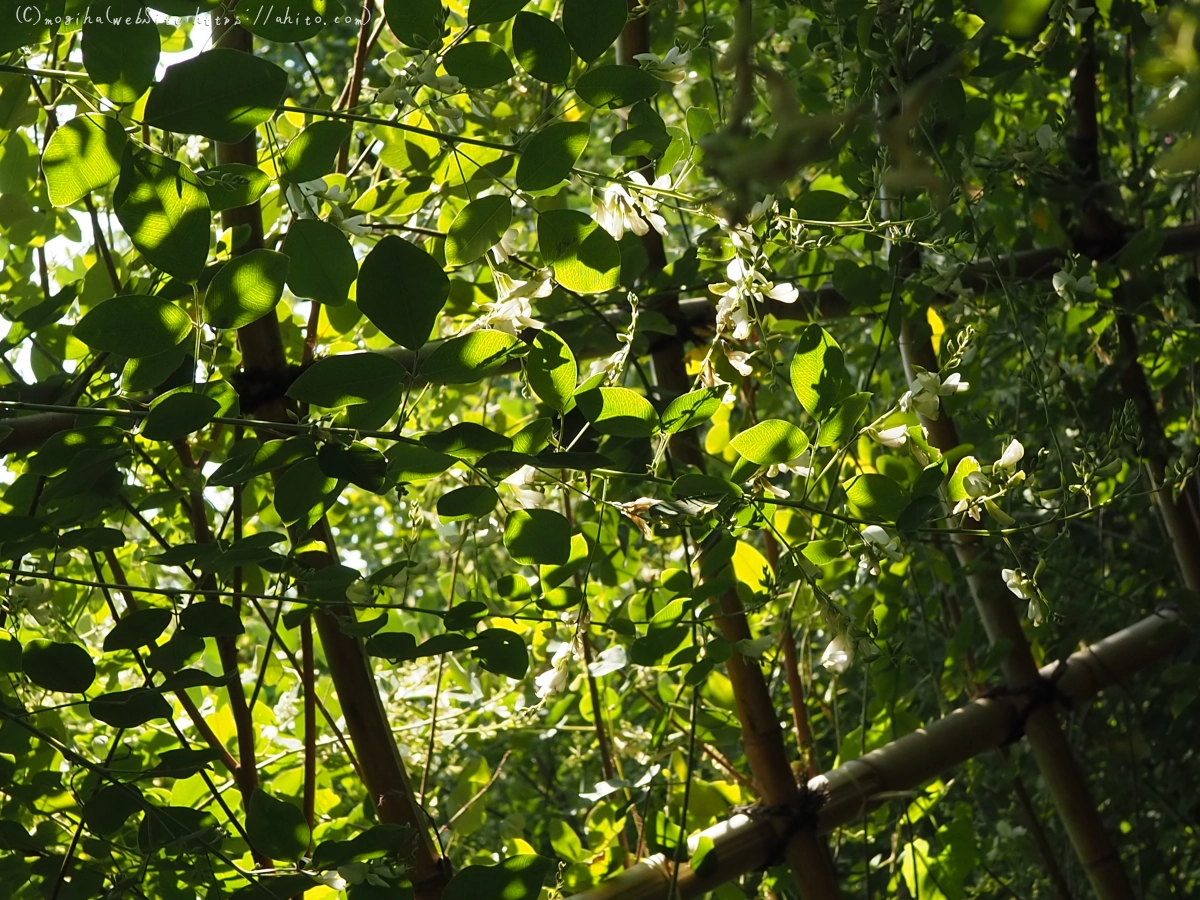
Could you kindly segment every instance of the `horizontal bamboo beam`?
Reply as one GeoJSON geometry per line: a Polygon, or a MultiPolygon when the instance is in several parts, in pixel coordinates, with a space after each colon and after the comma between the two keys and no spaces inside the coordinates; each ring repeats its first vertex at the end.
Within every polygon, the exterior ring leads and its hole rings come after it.
{"type": "MultiPolygon", "coordinates": [[[[827,799],[819,814],[817,830],[825,832],[857,819],[862,813],[883,803],[882,794],[915,789],[952,767],[1004,744],[1021,719],[1025,697],[1000,695],[976,700],[932,724],[807,782],[810,789],[826,792],[827,799]]],[[[1074,708],[1106,688],[1182,650],[1192,636],[1173,609],[1164,609],[1072,655],[1061,673],[1055,663],[1040,670],[1044,678],[1056,678],[1058,691],[1074,708]]],[[[773,819],[739,814],[688,839],[691,852],[703,836],[714,841],[703,877],[681,863],[677,879],[677,896],[682,900],[699,896],[764,864],[770,849],[778,843],[773,819]]],[[[571,900],[666,900],[671,886],[671,859],[659,853],[618,874],[615,878],[574,896],[571,900]]]]}

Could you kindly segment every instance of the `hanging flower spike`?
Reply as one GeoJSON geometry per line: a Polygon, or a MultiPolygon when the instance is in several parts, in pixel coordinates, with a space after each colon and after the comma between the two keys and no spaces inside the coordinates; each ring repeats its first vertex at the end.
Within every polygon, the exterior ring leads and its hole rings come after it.
{"type": "Polygon", "coordinates": [[[653,53],[647,53],[635,54],[633,58],[642,63],[641,68],[660,80],[680,85],[687,77],[686,67],[690,56],[690,51],[672,47],[663,58],[653,53]]]}
{"type": "Polygon", "coordinates": [[[1015,596],[1028,602],[1027,615],[1035,626],[1042,624],[1049,610],[1034,581],[1030,578],[1021,569],[1003,569],[1001,574],[1008,588],[1015,596]]]}
{"type": "Polygon", "coordinates": [[[627,229],[640,236],[648,233],[649,227],[638,214],[632,198],[622,185],[614,183],[606,187],[596,205],[595,221],[619,242],[627,229]]]}
{"type": "Polygon", "coordinates": [[[843,674],[852,664],[854,653],[853,643],[844,632],[840,632],[829,644],[824,650],[820,661],[822,666],[829,671],[837,675],[843,674]]]}

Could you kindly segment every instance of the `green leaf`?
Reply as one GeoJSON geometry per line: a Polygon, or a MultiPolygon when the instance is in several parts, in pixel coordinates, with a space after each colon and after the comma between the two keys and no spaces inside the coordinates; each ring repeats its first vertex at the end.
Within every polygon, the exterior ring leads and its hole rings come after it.
{"type": "Polygon", "coordinates": [[[358,353],[339,354],[318,360],[297,378],[288,389],[287,394],[298,401],[328,408],[332,408],[369,403],[380,398],[409,376],[400,363],[380,354],[364,352],[358,353]]]}
{"type": "Polygon", "coordinates": [[[339,306],[346,303],[351,286],[358,276],[358,262],[346,234],[330,223],[315,219],[302,219],[293,223],[288,230],[281,250],[289,259],[286,284],[297,297],[313,300],[328,306],[339,306]]]}
{"type": "Polygon", "coordinates": [[[45,173],[48,195],[52,204],[57,207],[70,206],[92,191],[104,187],[120,174],[122,157],[127,143],[127,136],[116,118],[89,112],[70,120],[56,129],[43,155],[42,166],[45,173]]]}
{"type": "Polygon", "coordinates": [[[217,400],[205,395],[191,392],[190,388],[159,397],[152,405],[151,409],[140,430],[140,435],[147,440],[170,441],[181,439],[209,424],[220,411],[220,405],[217,400]]]}
{"type": "Polygon", "coordinates": [[[801,550],[802,554],[811,562],[816,565],[825,565],[833,562],[843,557],[846,550],[846,544],[841,540],[819,540],[807,542],[801,550]]]}
{"type": "Polygon", "coordinates": [[[119,728],[134,728],[155,719],[170,719],[172,715],[172,707],[158,691],[143,687],[129,690],[102,694],[89,702],[88,711],[92,717],[111,726],[119,728]]]}
{"type": "Polygon", "coordinates": [[[745,459],[758,465],[776,465],[788,463],[801,455],[809,446],[809,440],[802,430],[789,422],[779,419],[768,419],[739,434],[730,441],[730,446],[745,459]]]}
{"type": "Polygon", "coordinates": [[[645,100],[634,104],[629,113],[627,127],[614,135],[611,142],[611,151],[614,156],[645,156],[653,159],[662,156],[672,139],[661,116],[645,100]]]}
{"type": "Polygon", "coordinates": [[[445,11],[440,0],[385,0],[384,5],[385,16],[389,28],[400,41],[408,46],[423,49],[430,49],[441,43],[441,28],[445,18],[445,11]]]}
{"type": "Polygon", "coordinates": [[[625,25],[628,14],[626,0],[566,0],[563,9],[563,28],[567,38],[579,57],[588,63],[592,63],[607,51],[619,37],[625,25]]]}
{"type": "Polygon", "coordinates": [[[451,878],[442,895],[442,900],[537,900],[544,881],[555,869],[555,861],[541,856],[531,854],[510,857],[493,866],[474,865],[463,868],[451,878]]]}
{"type": "Polygon", "coordinates": [[[716,386],[687,393],[673,400],[661,415],[663,431],[668,434],[673,434],[699,426],[710,419],[720,408],[725,391],[724,387],[716,386]]]}
{"type": "Polygon", "coordinates": [[[19,673],[21,669],[22,644],[17,640],[6,634],[0,634],[0,673],[19,673]]]}
{"type": "Polygon", "coordinates": [[[520,509],[509,514],[506,519],[503,542],[513,561],[528,565],[564,565],[569,561],[571,545],[571,527],[569,521],[559,513],[545,509],[520,509]]]}
{"type": "Polygon", "coordinates": [[[671,487],[671,495],[677,499],[700,498],[717,498],[727,496],[739,499],[744,495],[740,486],[725,479],[703,474],[690,473],[681,476],[675,480],[671,487]]]}
{"type": "Polygon", "coordinates": [[[657,95],[661,82],[648,72],[632,66],[618,65],[604,65],[592,69],[585,73],[575,82],[574,89],[579,98],[592,107],[603,110],[609,110],[628,107],[642,100],[648,100],[657,95]]]}
{"type": "Polygon", "coordinates": [[[541,400],[562,414],[571,407],[578,374],[577,364],[571,349],[557,334],[548,329],[542,329],[536,336],[526,360],[527,379],[531,388],[541,400]]]}
{"type": "Polygon", "coordinates": [[[159,762],[152,771],[166,777],[185,778],[209,768],[209,764],[221,760],[223,755],[220,749],[209,747],[192,749],[179,749],[162,751],[158,754],[159,762]]]}
{"type": "Polygon", "coordinates": [[[488,249],[499,242],[510,225],[512,217],[512,207],[508,197],[501,195],[490,195],[471,202],[458,213],[448,230],[445,245],[446,262],[451,266],[464,266],[484,256],[488,249]]]}
{"type": "Polygon", "coordinates": [[[512,40],[515,55],[522,68],[532,77],[547,84],[561,84],[566,80],[570,71],[572,56],[570,44],[559,26],[546,17],[529,12],[521,12],[517,16],[512,27],[512,40]]]}
{"type": "Polygon", "coordinates": [[[338,480],[323,474],[318,461],[315,457],[300,461],[286,471],[277,481],[274,499],[274,508],[280,519],[286,524],[300,523],[299,527],[302,531],[314,524],[335,501],[340,491],[338,480]]]}
{"type": "Polygon", "coordinates": [[[394,662],[403,662],[466,649],[474,645],[474,640],[462,634],[439,634],[417,646],[414,636],[404,632],[387,632],[380,634],[376,634],[367,640],[365,649],[368,655],[389,659],[394,662]]]}
{"type": "Polygon", "coordinates": [[[274,115],[287,87],[287,75],[283,69],[265,59],[238,50],[218,47],[201,53],[192,59],[170,66],[161,81],[152,88],[145,110],[145,124],[179,134],[198,135],[223,143],[238,143],[274,115]]]}
{"type": "MultiPolygon", "coordinates": [[[[485,670],[517,680],[524,678],[528,671],[528,651],[523,639],[516,633],[502,628],[492,627],[480,633],[475,640],[475,648],[472,655],[485,670]]],[[[536,892],[530,900],[537,897],[536,892]]]]}
{"type": "MultiPolygon", "coordinates": [[[[197,176],[207,196],[211,212],[215,213],[252,204],[263,196],[272,183],[270,176],[256,167],[239,163],[227,163],[200,171],[197,176]]],[[[289,234],[298,226],[314,220],[301,220],[292,224],[289,234]]]]}
{"type": "Polygon", "coordinates": [[[450,293],[450,281],[436,260],[418,246],[394,235],[382,238],[362,263],[357,290],[357,304],[362,313],[384,334],[410,350],[419,350],[426,342],[450,293]]]}
{"type": "Polygon", "coordinates": [[[528,4],[529,0],[471,0],[467,10],[467,21],[469,25],[485,25],[503,22],[515,16],[522,8],[528,4]]]}
{"type": "Polygon", "coordinates": [[[865,518],[888,521],[894,521],[900,514],[908,502],[907,492],[894,480],[884,475],[876,473],[865,473],[856,476],[844,486],[853,511],[865,518]]]}
{"type": "Polygon", "coordinates": [[[423,435],[420,439],[422,444],[434,450],[446,453],[461,459],[474,460],[499,451],[509,451],[513,449],[513,440],[488,428],[472,422],[462,422],[440,431],[423,435]]]}
{"type": "Polygon", "coordinates": [[[236,609],[216,599],[208,599],[194,602],[180,612],[179,619],[181,627],[189,634],[203,638],[214,637],[235,636],[244,633],[245,629],[236,609]]]}
{"type": "Polygon", "coordinates": [[[327,476],[351,483],[365,490],[377,493],[383,491],[388,481],[388,460],[379,451],[360,442],[354,442],[348,447],[333,442],[325,444],[318,453],[317,459],[321,469],[327,476]]]}
{"type": "Polygon", "coordinates": [[[318,844],[313,856],[312,868],[321,871],[332,869],[349,863],[383,855],[401,854],[410,848],[413,835],[411,827],[406,825],[384,824],[370,827],[349,840],[325,840],[318,844]]]}
{"type": "Polygon", "coordinates": [[[492,511],[499,499],[494,489],[486,485],[470,485],[453,490],[438,499],[436,506],[438,516],[443,523],[448,522],[463,521],[484,516],[492,511]]]}
{"type": "Polygon", "coordinates": [[[296,184],[315,180],[333,171],[340,147],[350,136],[352,129],[350,123],[331,120],[320,120],[308,126],[289,142],[282,156],[280,176],[284,181],[296,184]]]}
{"type": "Polygon", "coordinates": [[[716,131],[716,126],[711,111],[705,107],[699,106],[694,106],[687,109],[685,119],[688,135],[693,142],[698,142],[704,137],[716,131]]]}
{"type": "Polygon", "coordinates": [[[343,12],[343,5],[336,0],[288,0],[284,3],[277,0],[244,0],[237,5],[236,14],[241,25],[248,31],[267,40],[282,43],[290,43],[309,40],[315,37],[329,24],[335,22],[343,12]]]}
{"type": "Polygon", "coordinates": [[[140,4],[121,3],[111,12],[115,16],[132,16],[140,21],[113,23],[98,15],[84,23],[82,30],[82,52],[84,67],[93,83],[100,93],[115,104],[124,105],[137,101],[153,83],[160,53],[160,41],[158,29],[140,4]]]}
{"type": "Polygon", "coordinates": [[[22,540],[47,531],[47,526],[34,517],[15,514],[0,514],[0,543],[22,540]]]}
{"type": "Polygon", "coordinates": [[[96,679],[95,665],[85,649],[78,644],[55,642],[38,638],[25,644],[22,651],[21,663],[23,671],[34,684],[47,690],[69,693],[84,693],[96,679]]]}
{"type": "Polygon", "coordinates": [[[191,331],[191,320],[180,307],[160,297],[136,295],[120,295],[95,306],[77,323],[73,331],[74,336],[95,351],[108,352],[127,357],[149,357],[181,342],[191,331]]]}
{"type": "Polygon", "coordinates": [[[921,527],[940,506],[941,502],[937,496],[926,494],[924,495],[916,495],[901,512],[896,519],[896,527],[901,531],[914,531],[921,527]]]}
{"type": "Polygon", "coordinates": [[[579,210],[555,209],[539,213],[537,226],[539,247],[544,262],[552,267],[555,279],[566,289],[584,294],[601,293],[615,289],[620,286],[621,252],[616,240],[586,213],[579,210]]]}
{"type": "Polygon", "coordinates": [[[855,433],[856,426],[867,409],[872,396],[872,392],[861,392],[849,395],[834,408],[827,419],[822,421],[818,435],[817,445],[821,447],[837,446],[855,433]]]}
{"type": "Polygon", "coordinates": [[[113,199],[116,215],[134,246],[150,264],[184,281],[198,280],[207,259],[211,224],[211,216],[206,193],[193,172],[175,160],[127,145],[113,199]]]}
{"type": "Polygon", "coordinates": [[[305,436],[296,436],[285,440],[268,441],[260,446],[253,444],[244,454],[229,457],[208,479],[209,485],[228,487],[243,483],[254,477],[312,456],[317,452],[312,439],[305,436]]]}
{"type": "Polygon", "coordinates": [[[511,62],[501,46],[487,41],[468,41],[454,46],[445,53],[442,62],[443,66],[448,74],[457,78],[464,87],[483,90],[494,87],[512,78],[515,72],[511,62]]]}
{"type": "Polygon", "coordinates": [[[528,191],[539,191],[553,188],[569,176],[571,171],[586,148],[590,137],[590,125],[584,121],[553,123],[535,133],[524,147],[515,176],[517,185],[520,189],[528,191]]]}
{"type": "Polygon", "coordinates": [[[445,471],[458,461],[455,457],[420,445],[396,443],[387,452],[389,478],[402,483],[418,483],[430,480],[445,471]]]}
{"type": "Polygon", "coordinates": [[[303,811],[296,805],[274,797],[257,787],[249,799],[246,810],[245,827],[251,846],[271,859],[294,861],[307,852],[311,836],[311,832],[303,811]]]}
{"type": "Polygon", "coordinates": [[[824,190],[811,190],[802,194],[792,203],[794,215],[800,219],[821,222],[836,221],[849,202],[849,198],[845,195],[834,191],[824,190]]]}
{"type": "Polygon", "coordinates": [[[172,621],[172,611],[164,608],[145,608],[128,612],[108,633],[104,638],[103,647],[104,652],[111,652],[134,649],[154,643],[172,621]]]}
{"type": "Polygon", "coordinates": [[[821,422],[844,397],[848,388],[848,380],[842,351],[834,339],[819,325],[814,324],[809,326],[801,333],[797,350],[790,369],[791,384],[801,404],[808,413],[821,422]]]}
{"type": "Polygon", "coordinates": [[[144,853],[150,854],[161,850],[171,856],[186,852],[198,852],[207,846],[212,847],[217,833],[217,822],[214,816],[206,811],[184,806],[150,806],[146,809],[138,834],[138,847],[144,853]]]}
{"type": "Polygon", "coordinates": [[[475,331],[459,337],[449,339],[437,346],[421,365],[419,374],[433,384],[465,384],[476,383],[496,371],[516,356],[523,354],[527,350],[526,345],[515,337],[504,332],[490,329],[475,331]]]}
{"type": "Polygon", "coordinates": [[[105,527],[93,527],[78,529],[62,534],[59,539],[59,550],[80,548],[98,552],[109,549],[115,549],[124,545],[126,541],[124,533],[117,529],[105,527]]]}
{"type": "Polygon", "coordinates": [[[289,257],[283,253],[265,249],[256,249],[233,259],[221,267],[208,287],[205,297],[205,308],[207,323],[214,328],[235,329],[243,327],[272,312],[281,297],[289,268],[289,257]]]}
{"type": "Polygon", "coordinates": [[[102,837],[111,835],[120,829],[128,819],[146,807],[140,790],[133,784],[109,784],[100,788],[85,802],[81,811],[84,822],[90,831],[102,837]]]}
{"type": "Polygon", "coordinates": [[[832,280],[834,287],[848,302],[852,310],[873,307],[881,302],[883,292],[889,288],[891,277],[887,271],[879,267],[871,265],[859,265],[851,260],[838,260],[834,265],[832,280]]]}
{"type": "Polygon", "coordinates": [[[601,387],[584,392],[576,396],[577,407],[599,433],[625,437],[647,437],[653,434],[659,426],[658,417],[653,407],[645,397],[629,389],[620,387],[601,387]]]}

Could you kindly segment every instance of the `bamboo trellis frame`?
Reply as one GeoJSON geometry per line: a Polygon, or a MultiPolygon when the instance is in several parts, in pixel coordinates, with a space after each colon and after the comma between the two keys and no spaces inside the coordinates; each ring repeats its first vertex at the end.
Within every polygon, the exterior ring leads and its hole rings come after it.
{"type": "MultiPolygon", "coordinates": [[[[888,793],[915,789],[950,768],[1006,743],[1014,728],[1020,725],[1028,702],[1019,694],[979,698],[945,717],[808,782],[808,788],[827,793],[815,827],[823,833],[847,823],[886,801],[888,793]]],[[[1105,689],[1182,650],[1192,636],[1174,609],[1164,609],[1069,656],[1062,671],[1057,663],[1041,668],[1042,677],[1054,680],[1060,696],[1075,708],[1105,689]]],[[[678,900],[696,897],[763,865],[786,823],[773,818],[738,814],[689,838],[689,854],[704,836],[713,841],[714,865],[701,877],[686,864],[680,864],[675,880],[678,900]]],[[[670,856],[657,853],[605,882],[574,896],[569,900],[669,900],[673,864],[670,856]]]]}

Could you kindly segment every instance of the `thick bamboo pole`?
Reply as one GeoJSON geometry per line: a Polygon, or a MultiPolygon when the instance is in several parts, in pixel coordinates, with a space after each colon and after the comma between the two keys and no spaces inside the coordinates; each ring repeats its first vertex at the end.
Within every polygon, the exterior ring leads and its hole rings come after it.
{"type": "MultiPolygon", "coordinates": [[[[828,794],[819,815],[818,830],[827,831],[857,819],[866,811],[881,805],[892,792],[912,790],[973,757],[1003,745],[1021,721],[1028,701],[1019,695],[977,699],[944,718],[807,782],[810,789],[828,794]]],[[[1180,624],[1176,612],[1166,608],[1070,656],[1056,684],[1060,696],[1075,709],[1112,684],[1119,683],[1152,664],[1163,662],[1186,646],[1192,634],[1180,624]]],[[[739,814],[690,838],[689,849],[694,849],[703,836],[714,842],[712,868],[701,877],[687,865],[680,865],[675,883],[680,900],[699,896],[762,865],[774,835],[774,823],[766,817],[739,814]]],[[[658,853],[608,881],[574,896],[571,900],[667,900],[672,878],[671,858],[658,853]]],[[[1058,663],[1043,667],[1040,675],[1050,679],[1060,674],[1058,663]]]]}
{"type": "MultiPolygon", "coordinates": [[[[435,900],[440,897],[449,874],[448,866],[433,843],[426,815],[418,804],[402,760],[361,640],[342,631],[341,621],[356,619],[352,607],[333,605],[313,614],[318,634],[353,745],[360,762],[366,790],[381,822],[406,825],[413,829],[413,868],[410,875],[418,900],[435,900]]],[[[243,370],[277,377],[288,372],[287,359],[276,315],[270,313],[238,331],[243,370]]],[[[237,252],[243,252],[263,246],[261,205],[257,203],[222,213],[223,227],[246,225],[250,235],[237,252]]],[[[239,144],[216,144],[218,162],[257,165],[256,136],[252,134],[239,144]]],[[[316,568],[336,564],[336,549],[327,520],[322,520],[310,534],[324,542],[328,552],[306,554],[306,563],[316,568]]],[[[253,37],[237,24],[219,29],[214,36],[218,44],[252,54],[253,37]]],[[[284,397],[256,413],[264,419],[285,420],[287,413],[284,397]]]]}
{"type": "MultiPolygon", "coordinates": [[[[1103,900],[1133,900],[1134,896],[1116,848],[1099,815],[1081,771],[1051,706],[1044,705],[1033,708],[1024,729],[1034,756],[1073,847],[1097,896],[1103,900]]],[[[953,546],[991,645],[1003,642],[1010,648],[1000,664],[1009,690],[1030,692],[1038,686],[1040,676],[1011,597],[981,537],[964,528],[952,533],[953,546]]],[[[940,368],[929,340],[915,341],[911,322],[903,322],[899,344],[908,380],[914,380],[914,365],[935,373],[940,368]]],[[[952,419],[943,410],[937,419],[920,418],[932,445],[946,453],[959,445],[959,438],[952,419]]]]}

